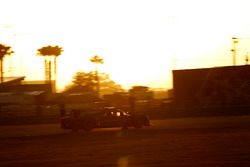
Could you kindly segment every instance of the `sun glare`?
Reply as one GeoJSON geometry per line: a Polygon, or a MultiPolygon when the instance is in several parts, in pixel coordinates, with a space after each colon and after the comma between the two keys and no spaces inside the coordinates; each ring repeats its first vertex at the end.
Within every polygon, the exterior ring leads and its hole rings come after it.
{"type": "MultiPolygon", "coordinates": [[[[49,45],[60,45],[64,51],[58,59],[58,85],[60,89],[71,82],[73,75],[78,71],[89,71],[95,69],[88,59],[97,54],[104,59],[104,64],[100,67],[102,71],[110,74],[111,78],[126,88],[135,85],[142,85],[167,88],[171,88],[171,70],[174,69],[207,67],[225,65],[231,65],[231,36],[238,36],[243,37],[250,36],[250,22],[248,18],[250,14],[250,10],[248,10],[249,2],[242,0],[217,1],[213,0],[207,1],[191,0],[183,1],[165,0],[153,1],[133,0],[123,1],[110,0],[104,1],[97,0],[89,1],[74,0],[70,2],[65,0],[41,1],[23,0],[25,1],[9,0],[1,3],[13,6],[12,11],[4,9],[0,10],[0,34],[2,42],[12,46],[15,51],[15,58],[6,60],[6,74],[25,75],[28,80],[36,79],[40,80],[44,79],[43,59],[36,57],[38,47],[49,45]]],[[[238,62],[243,63],[243,56],[247,50],[242,45],[248,46],[250,41],[240,42],[241,46],[239,51],[238,62]]]]}

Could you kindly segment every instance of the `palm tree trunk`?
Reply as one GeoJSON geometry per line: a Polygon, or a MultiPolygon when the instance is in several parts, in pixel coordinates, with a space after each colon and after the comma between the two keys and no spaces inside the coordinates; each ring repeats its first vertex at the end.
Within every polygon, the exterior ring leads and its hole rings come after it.
{"type": "Polygon", "coordinates": [[[47,61],[45,55],[44,57],[44,71],[45,77],[45,81],[48,81],[47,70],[47,61]]]}
{"type": "Polygon", "coordinates": [[[57,88],[56,84],[57,78],[57,60],[56,62],[57,58],[58,57],[54,56],[54,85],[55,91],[56,93],[56,88],[57,88]]]}
{"type": "Polygon", "coordinates": [[[98,99],[100,96],[100,83],[99,76],[98,69],[96,66],[96,75],[97,87],[97,91],[96,89],[97,93],[98,99]]]}
{"type": "Polygon", "coordinates": [[[52,78],[51,73],[52,73],[51,68],[52,70],[51,65],[51,60],[49,60],[48,75],[49,73],[49,82],[51,83],[52,78]]]}
{"type": "Polygon", "coordinates": [[[1,68],[0,66],[1,79],[1,83],[3,83],[3,78],[4,78],[3,74],[4,76],[3,71],[3,59],[0,59],[0,64],[1,68]]]}
{"type": "Polygon", "coordinates": [[[47,59],[46,55],[44,60],[45,66],[45,79],[46,81],[51,83],[52,78],[51,73],[52,73],[51,68],[52,70],[51,65],[51,59],[47,59]]]}

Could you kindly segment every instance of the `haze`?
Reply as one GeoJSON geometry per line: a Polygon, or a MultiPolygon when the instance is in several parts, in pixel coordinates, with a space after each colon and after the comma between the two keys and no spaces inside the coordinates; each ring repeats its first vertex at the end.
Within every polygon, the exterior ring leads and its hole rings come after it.
{"type": "Polygon", "coordinates": [[[228,65],[232,65],[231,48],[231,37],[237,37],[241,39],[237,53],[237,64],[244,64],[244,57],[247,53],[250,45],[250,19],[249,0],[139,0],[35,0],[0,0],[2,7],[0,11],[0,32],[1,42],[12,46],[15,53],[11,58],[6,58],[5,65],[5,75],[25,75],[27,80],[44,80],[43,58],[36,56],[38,48],[48,45],[58,45],[64,48],[64,52],[58,59],[58,84],[61,89],[70,82],[73,74],[80,70],[87,71],[94,68],[89,61],[90,57],[97,54],[103,58],[105,62],[100,70],[110,73],[111,78],[126,88],[135,85],[144,85],[156,88],[171,88],[171,69],[208,67],[228,65]]]}

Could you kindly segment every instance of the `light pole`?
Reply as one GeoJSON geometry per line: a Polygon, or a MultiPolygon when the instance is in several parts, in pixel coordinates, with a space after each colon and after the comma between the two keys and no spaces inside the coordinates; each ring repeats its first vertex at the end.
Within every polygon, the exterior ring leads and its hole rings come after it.
{"type": "Polygon", "coordinates": [[[236,63],[236,57],[237,53],[236,55],[237,49],[237,44],[239,43],[239,39],[235,37],[232,37],[232,47],[231,52],[232,50],[233,64],[235,67],[236,63]]]}

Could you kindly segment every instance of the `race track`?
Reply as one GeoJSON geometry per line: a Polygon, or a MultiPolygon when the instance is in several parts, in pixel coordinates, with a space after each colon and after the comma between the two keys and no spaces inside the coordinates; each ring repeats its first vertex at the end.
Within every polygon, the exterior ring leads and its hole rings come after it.
{"type": "Polygon", "coordinates": [[[250,116],[233,116],[231,117],[186,118],[155,120],[151,121],[152,126],[141,129],[135,129],[131,128],[125,131],[118,128],[102,129],[96,129],[89,133],[82,131],[78,133],[74,133],[70,131],[61,130],[59,124],[28,125],[16,126],[0,126],[0,166],[8,167],[9,166],[34,166],[38,167],[57,166],[108,166],[127,167],[148,166],[152,167],[159,166],[210,166],[226,166],[250,166],[250,116]]]}

